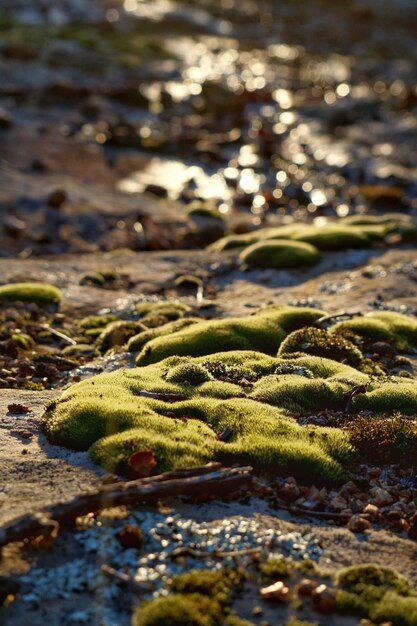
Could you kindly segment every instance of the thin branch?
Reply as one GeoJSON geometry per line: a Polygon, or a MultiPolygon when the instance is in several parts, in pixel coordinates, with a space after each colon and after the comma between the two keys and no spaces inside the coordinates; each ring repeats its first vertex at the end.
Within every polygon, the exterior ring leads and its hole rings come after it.
{"type": "Polygon", "coordinates": [[[355,317],[359,317],[364,316],[362,312],[356,311],[358,312],[342,312],[337,314],[327,315],[322,317],[315,321],[314,325],[317,327],[322,328],[328,324],[334,322],[332,321],[344,318],[347,319],[351,319],[355,317]]]}
{"type": "Polygon", "coordinates": [[[70,527],[74,525],[77,518],[109,508],[117,506],[136,504],[143,502],[154,502],[161,498],[184,496],[214,496],[221,497],[252,485],[251,467],[228,468],[213,469],[213,464],[209,465],[132,481],[105,485],[95,492],[79,495],[68,501],[59,503],[45,508],[37,513],[24,516],[12,521],[0,530],[0,548],[9,543],[37,537],[48,534],[59,524],[60,527],[70,527]]]}
{"type": "Polygon", "coordinates": [[[136,593],[148,592],[154,589],[155,587],[152,583],[144,581],[137,581],[130,575],[124,572],[121,572],[106,564],[102,564],[100,570],[106,577],[114,579],[124,587],[136,593]]]}

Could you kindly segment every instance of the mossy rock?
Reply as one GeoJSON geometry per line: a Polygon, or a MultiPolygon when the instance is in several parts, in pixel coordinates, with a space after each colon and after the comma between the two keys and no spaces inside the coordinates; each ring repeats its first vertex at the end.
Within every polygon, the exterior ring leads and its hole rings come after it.
{"type": "Polygon", "coordinates": [[[353,334],[358,336],[366,343],[381,341],[391,343],[397,350],[405,352],[411,352],[417,348],[417,320],[409,316],[394,312],[373,312],[361,317],[354,318],[350,320],[338,323],[332,328],[332,333],[341,334],[353,334]]]}
{"type": "Polygon", "coordinates": [[[130,338],[136,335],[141,331],[147,330],[146,328],[141,322],[127,321],[115,321],[108,324],[100,334],[97,340],[97,348],[102,354],[113,348],[119,347],[127,343],[130,338]]]}
{"type": "Polygon", "coordinates": [[[233,350],[257,350],[261,352],[275,354],[279,346],[288,333],[304,326],[313,324],[323,313],[314,309],[306,309],[294,307],[270,307],[262,310],[255,315],[244,318],[232,318],[210,321],[203,321],[168,335],[160,336],[146,343],[137,358],[137,365],[144,365],[156,362],[172,355],[182,355],[199,356],[212,353],[233,350]]]}
{"type": "Polygon", "coordinates": [[[286,269],[312,266],[320,261],[320,254],[317,248],[308,243],[279,239],[261,241],[250,246],[241,252],[239,256],[240,260],[249,268],[263,268],[286,269]]]}
{"type": "Polygon", "coordinates": [[[333,359],[360,369],[362,367],[364,359],[362,354],[356,346],[342,336],[333,334],[333,335],[322,329],[311,327],[306,327],[292,333],[284,340],[279,349],[278,356],[282,356],[289,355],[300,352],[312,355],[333,359]]]}
{"type": "Polygon", "coordinates": [[[34,282],[28,282],[26,283],[12,283],[0,287],[0,302],[25,302],[34,303],[42,305],[55,305],[60,302],[62,295],[59,289],[49,284],[34,282]]]}

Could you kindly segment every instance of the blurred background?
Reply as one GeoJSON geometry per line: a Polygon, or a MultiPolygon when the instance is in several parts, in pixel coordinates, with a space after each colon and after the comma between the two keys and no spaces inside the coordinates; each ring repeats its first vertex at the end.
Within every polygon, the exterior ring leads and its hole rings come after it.
{"type": "Polygon", "coordinates": [[[266,225],[317,221],[358,213],[417,212],[417,3],[413,0],[103,0],[0,0],[0,255],[20,257],[129,248],[134,250],[202,247],[228,232],[243,232],[266,225]]]}

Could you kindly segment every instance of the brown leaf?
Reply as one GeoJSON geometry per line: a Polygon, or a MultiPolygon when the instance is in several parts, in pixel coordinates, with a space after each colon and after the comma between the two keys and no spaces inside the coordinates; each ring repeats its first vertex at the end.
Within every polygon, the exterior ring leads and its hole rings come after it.
{"type": "Polygon", "coordinates": [[[9,413],[14,414],[23,414],[28,413],[30,409],[26,406],[22,404],[14,403],[16,404],[12,404],[8,405],[8,409],[9,413]]]}
{"type": "Polygon", "coordinates": [[[128,466],[134,473],[138,478],[150,476],[154,468],[157,464],[153,451],[139,451],[134,453],[129,457],[128,462],[128,466]]]}

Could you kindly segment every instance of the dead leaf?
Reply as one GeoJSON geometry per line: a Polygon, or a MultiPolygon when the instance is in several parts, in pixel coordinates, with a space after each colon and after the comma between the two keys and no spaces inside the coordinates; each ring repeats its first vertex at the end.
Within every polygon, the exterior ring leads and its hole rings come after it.
{"type": "Polygon", "coordinates": [[[153,451],[139,451],[134,453],[129,457],[128,462],[128,467],[138,478],[147,477],[151,475],[154,468],[157,464],[153,451]]]}

